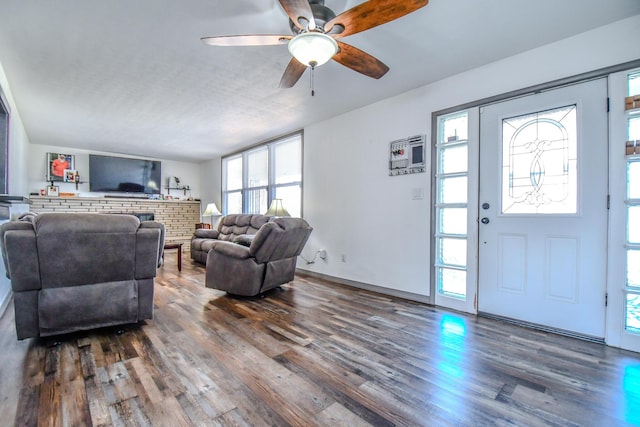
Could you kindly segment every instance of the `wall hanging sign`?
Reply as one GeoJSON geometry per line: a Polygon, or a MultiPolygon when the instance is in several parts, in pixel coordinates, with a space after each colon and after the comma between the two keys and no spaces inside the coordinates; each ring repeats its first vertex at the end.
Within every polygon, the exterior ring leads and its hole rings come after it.
{"type": "Polygon", "coordinates": [[[389,163],[389,176],[394,176],[426,172],[425,155],[425,135],[417,135],[410,137],[401,139],[390,142],[389,163]]]}

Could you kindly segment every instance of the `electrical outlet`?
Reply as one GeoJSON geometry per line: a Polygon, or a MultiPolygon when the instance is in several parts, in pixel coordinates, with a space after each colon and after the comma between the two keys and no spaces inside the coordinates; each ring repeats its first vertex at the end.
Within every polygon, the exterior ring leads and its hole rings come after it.
{"type": "Polygon", "coordinates": [[[318,252],[320,259],[325,260],[326,260],[327,256],[327,254],[326,250],[322,249],[321,248],[318,252]]]}

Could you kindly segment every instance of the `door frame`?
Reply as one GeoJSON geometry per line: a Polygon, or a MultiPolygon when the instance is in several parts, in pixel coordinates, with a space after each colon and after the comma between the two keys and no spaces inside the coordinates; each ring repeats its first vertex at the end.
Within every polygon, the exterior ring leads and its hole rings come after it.
{"type": "MultiPolygon", "coordinates": [[[[431,145],[432,149],[431,158],[436,159],[436,150],[438,122],[439,117],[461,111],[474,109],[486,105],[532,94],[594,79],[609,76],[616,73],[625,72],[633,69],[640,68],[640,59],[639,59],[567,77],[480,99],[432,112],[431,117],[431,145]]],[[[612,300],[613,293],[619,292],[619,287],[613,287],[613,266],[610,262],[613,255],[610,249],[608,255],[608,270],[606,287],[609,298],[609,305],[606,309],[605,318],[605,342],[612,346],[620,346],[620,332],[612,332],[614,326],[612,300]]],[[[435,277],[435,240],[434,235],[436,225],[432,209],[431,224],[431,236],[430,289],[428,302],[435,305],[435,297],[437,292],[435,277]]],[[[608,242],[608,247],[612,248],[612,225],[621,214],[610,212],[608,242]]],[[[612,176],[617,169],[609,160],[609,190],[611,194],[611,187],[621,179],[612,176]]],[[[477,247],[475,257],[468,258],[468,263],[476,262],[473,267],[477,272],[477,247]]],[[[436,203],[434,198],[436,194],[432,178],[432,205],[436,203]]],[[[469,158],[469,164],[474,161],[479,164],[479,156],[475,159],[469,158]]],[[[479,175],[476,175],[474,186],[478,185],[479,175]]],[[[432,164],[432,177],[435,172],[434,164],[432,164]]],[[[610,130],[609,140],[613,141],[610,130]]],[[[609,152],[613,150],[609,142],[609,152]]],[[[477,279],[476,281],[476,295],[477,293],[477,279]]],[[[610,155],[610,159],[614,156],[610,155]]]]}

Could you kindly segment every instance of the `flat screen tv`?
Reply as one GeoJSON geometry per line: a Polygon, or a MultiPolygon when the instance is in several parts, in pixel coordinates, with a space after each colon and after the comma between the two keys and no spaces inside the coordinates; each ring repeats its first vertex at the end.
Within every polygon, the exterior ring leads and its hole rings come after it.
{"type": "Polygon", "coordinates": [[[89,183],[91,192],[103,192],[160,194],[161,190],[161,162],[141,159],[115,157],[89,154],[89,183]]]}

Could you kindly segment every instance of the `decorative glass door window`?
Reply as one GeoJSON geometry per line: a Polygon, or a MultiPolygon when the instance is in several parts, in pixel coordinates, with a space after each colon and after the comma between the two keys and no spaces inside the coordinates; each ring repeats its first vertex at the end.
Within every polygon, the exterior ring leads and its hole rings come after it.
{"type": "Polygon", "coordinates": [[[559,108],[511,118],[503,119],[502,128],[503,159],[502,164],[502,214],[573,214],[577,212],[577,128],[576,105],[559,108]]]}
{"type": "MultiPolygon", "coordinates": [[[[627,254],[625,295],[626,293],[625,318],[625,329],[629,332],[640,334],[640,154],[627,155],[627,176],[626,219],[627,227],[626,248],[627,254]]],[[[640,140],[640,110],[630,110],[628,114],[627,125],[628,140],[640,140]]],[[[628,76],[629,90],[628,96],[640,95],[640,73],[635,73],[628,76]]]]}
{"type": "Polygon", "coordinates": [[[436,289],[441,294],[462,299],[466,298],[467,280],[467,253],[468,171],[468,114],[464,112],[440,117],[438,123],[438,141],[436,147],[437,164],[436,169],[436,223],[435,244],[436,248],[435,263],[435,271],[436,289]]]}

